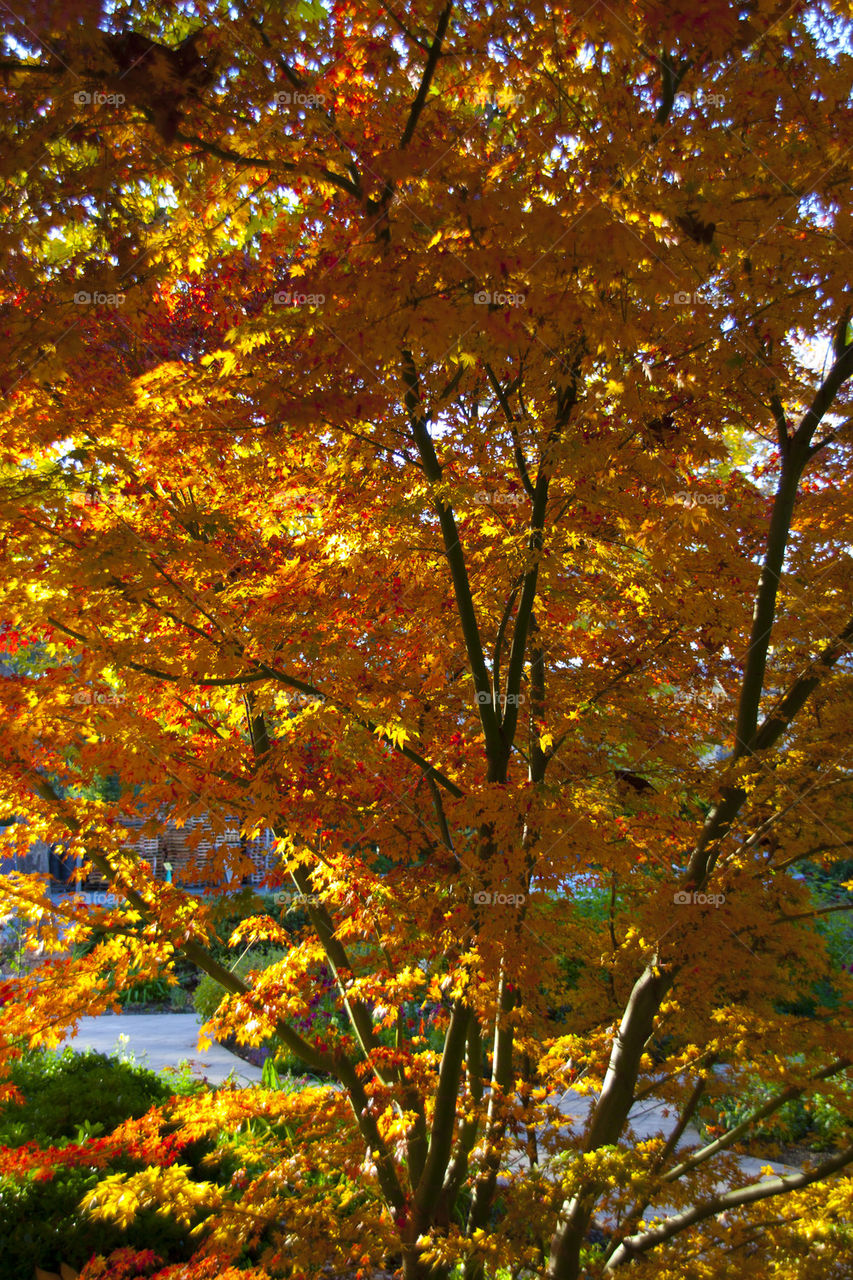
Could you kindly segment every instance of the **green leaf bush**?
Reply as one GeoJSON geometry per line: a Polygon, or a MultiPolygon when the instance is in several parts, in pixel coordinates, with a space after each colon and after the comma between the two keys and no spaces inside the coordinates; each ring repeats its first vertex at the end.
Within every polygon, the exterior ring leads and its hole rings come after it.
{"type": "Polygon", "coordinates": [[[65,1140],[73,1140],[80,1134],[109,1133],[126,1119],[140,1117],[152,1107],[167,1100],[176,1090],[152,1071],[95,1052],[75,1053],[69,1048],[62,1052],[32,1051],[10,1065],[10,1079],[25,1099],[24,1105],[8,1101],[0,1106],[0,1145],[16,1147],[32,1141],[41,1146],[56,1145],[65,1140]]]}
{"type": "MultiPolygon", "coordinates": [[[[116,1158],[105,1170],[57,1165],[49,1177],[38,1171],[0,1176],[0,1280],[32,1280],[36,1267],[55,1272],[63,1262],[78,1270],[95,1254],[105,1254],[121,1247],[150,1248],[172,1262],[188,1260],[194,1247],[188,1229],[153,1211],[145,1211],[127,1228],[91,1219],[79,1209],[82,1198],[110,1173],[129,1172],[142,1166],[128,1158],[116,1158]]],[[[25,1100],[0,1104],[0,1146],[18,1148],[32,1142],[41,1148],[58,1147],[107,1135],[127,1119],[140,1117],[178,1092],[193,1091],[198,1085],[172,1076],[167,1080],[142,1067],[94,1052],[76,1053],[69,1048],[61,1052],[29,1051],[10,1065],[9,1077],[25,1100]]],[[[206,1148],[184,1153],[193,1167],[199,1166],[206,1148]]]]}

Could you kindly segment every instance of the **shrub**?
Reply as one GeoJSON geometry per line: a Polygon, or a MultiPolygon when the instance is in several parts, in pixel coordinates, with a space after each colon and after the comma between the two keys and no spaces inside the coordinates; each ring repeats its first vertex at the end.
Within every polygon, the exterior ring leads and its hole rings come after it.
{"type": "Polygon", "coordinates": [[[157,978],[142,981],[122,989],[120,995],[122,1006],[133,1005],[163,1004],[169,1001],[172,988],[164,978],[157,978]]]}
{"type": "MultiPolygon", "coordinates": [[[[851,1106],[845,1108],[846,1116],[828,1097],[820,1096],[792,1099],[761,1123],[755,1125],[746,1135],[748,1139],[782,1145],[805,1144],[817,1150],[832,1149],[848,1135],[853,1117],[853,1079],[848,1071],[840,1082],[851,1098],[851,1106]]],[[[778,1088],[762,1082],[756,1074],[738,1080],[737,1092],[706,1100],[704,1128],[708,1134],[733,1127],[777,1093],[778,1088]]]]}
{"type": "MultiPolygon", "coordinates": [[[[238,893],[222,897],[214,906],[214,935],[211,940],[209,950],[218,962],[228,966],[233,962],[234,954],[229,944],[231,935],[239,923],[250,916],[267,916],[287,930],[290,935],[297,935],[308,921],[304,909],[292,909],[287,903],[276,902],[274,894],[260,894],[252,889],[245,888],[238,893]]],[[[256,954],[264,949],[257,948],[256,954]]]]}
{"type": "MultiPolygon", "coordinates": [[[[748,1139],[784,1145],[799,1143],[809,1130],[810,1124],[807,1110],[801,1099],[793,1099],[785,1104],[763,1122],[754,1126],[747,1135],[748,1139]]],[[[725,1095],[716,1100],[715,1106],[717,1123],[723,1128],[727,1129],[743,1120],[749,1114],[776,1093],[778,1089],[769,1087],[757,1080],[747,1082],[739,1082],[737,1095],[725,1095]]]]}
{"type": "MultiPolygon", "coordinates": [[[[144,1212],[128,1228],[89,1219],[79,1208],[83,1196],[109,1174],[141,1167],[128,1159],[119,1159],[103,1171],[58,1166],[50,1179],[39,1173],[0,1177],[0,1280],[30,1280],[36,1267],[56,1272],[62,1262],[79,1269],[93,1255],[125,1246],[152,1248],[171,1261],[182,1261],[190,1256],[193,1247],[187,1229],[153,1212],[144,1212]]],[[[62,1052],[32,1051],[10,1065],[10,1078],[24,1098],[23,1104],[10,1102],[0,1107],[0,1145],[15,1148],[34,1141],[40,1147],[61,1146],[68,1140],[84,1141],[87,1137],[108,1133],[128,1118],[138,1118],[178,1090],[185,1093],[196,1086],[162,1079],[147,1069],[93,1052],[77,1054],[68,1048],[62,1052]]],[[[206,1151],[184,1153],[199,1163],[206,1151]]]]}
{"type": "MultiPolygon", "coordinates": [[[[302,1034],[310,1033],[312,1029],[323,1030],[333,1023],[343,1030],[349,1028],[345,1018],[336,1007],[331,992],[332,979],[329,974],[318,973],[319,986],[308,999],[312,1010],[308,1017],[294,1022],[295,1029],[302,1034]]],[[[242,956],[230,968],[239,978],[246,978],[251,971],[267,969],[287,957],[287,951],[275,948],[266,950],[256,949],[242,956]]],[[[204,975],[193,997],[194,1010],[205,1020],[212,1017],[225,995],[223,987],[208,975],[204,975]]],[[[276,1069],[289,1073],[304,1073],[305,1065],[296,1055],[281,1046],[278,1040],[272,1037],[262,1045],[273,1055],[276,1069]]]]}
{"type": "Polygon", "coordinates": [[[808,1107],[812,1131],[814,1135],[813,1146],[818,1150],[827,1150],[839,1147],[850,1140],[851,1127],[853,1127],[853,1074],[849,1071],[844,1073],[839,1082],[847,1096],[847,1103],[842,1112],[828,1097],[817,1096],[809,1102],[808,1107]]]}
{"type": "Polygon", "coordinates": [[[0,1280],[30,1280],[37,1268],[57,1272],[62,1262],[78,1270],[94,1255],[107,1253],[120,1247],[150,1248],[165,1258],[177,1262],[187,1260],[195,1247],[187,1229],[150,1210],[142,1212],[126,1229],[107,1222],[92,1220],[78,1208],[84,1196],[115,1168],[100,1172],[84,1169],[60,1169],[48,1181],[33,1175],[21,1178],[0,1177],[0,1280]]]}
{"type": "Polygon", "coordinates": [[[67,1049],[60,1053],[45,1051],[30,1052],[11,1064],[10,1079],[25,1099],[24,1105],[9,1102],[0,1107],[0,1144],[14,1148],[32,1140],[42,1146],[53,1145],[82,1134],[110,1132],[128,1118],[137,1118],[172,1095],[173,1091],[165,1081],[149,1070],[93,1052],[79,1053],[67,1049]]]}
{"type": "MultiPolygon", "coordinates": [[[[204,1020],[211,1018],[225,996],[224,988],[210,975],[204,974],[193,996],[193,1007],[204,1020]]],[[[268,968],[284,959],[288,955],[286,951],[274,948],[266,951],[254,950],[242,956],[228,967],[239,978],[245,979],[250,971],[268,968]]]]}
{"type": "Polygon", "coordinates": [[[184,1012],[188,1007],[190,1003],[190,996],[186,989],[182,986],[174,986],[169,989],[169,1003],[173,1010],[184,1012]]]}

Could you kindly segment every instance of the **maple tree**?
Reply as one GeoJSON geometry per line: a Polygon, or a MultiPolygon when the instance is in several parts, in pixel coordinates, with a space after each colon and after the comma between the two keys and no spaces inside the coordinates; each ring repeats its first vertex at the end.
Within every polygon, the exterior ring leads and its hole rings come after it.
{"type": "Polygon", "coordinates": [[[840,1277],[851,1267],[849,1144],[787,1178],[749,1178],[731,1152],[749,1125],[678,1148],[706,1093],[758,1072],[771,1090],[755,1121],[796,1097],[839,1097],[849,1058],[851,974],[834,972],[800,865],[841,862],[851,839],[851,528],[850,23],[843,3],[440,4],[124,5],[38,3],[8,25],[3,70],[2,603],[4,652],[39,655],[3,680],[2,798],[17,841],[62,840],[114,886],[122,905],[95,913],[51,900],[44,876],[7,876],[0,891],[45,952],[33,976],[8,983],[0,1026],[6,1047],[57,1043],[63,1027],[114,1005],[114,984],[166,972],[179,953],[219,980],[229,995],[210,1027],[256,1044],[271,1035],[335,1084],[321,1092],[185,1100],[186,1133],[225,1131],[255,1106],[290,1126],[231,1196],[172,1171],[106,1183],[96,1211],[156,1200],[210,1211],[194,1275],[225,1274],[262,1224],[277,1231],[257,1274],[318,1275],[328,1259],[368,1269],[396,1257],[406,1278],[510,1274],[840,1277]],[[213,875],[247,869],[225,828],[275,831],[279,874],[301,895],[311,924],[296,942],[268,916],[243,921],[233,942],[284,944],[288,957],[245,983],[210,954],[215,904],[154,876],[127,837],[122,817],[186,823],[206,815],[220,834],[213,875]],[[631,1108],[646,1098],[669,1106],[671,1126],[651,1141],[632,1138],[631,1108]],[[339,1014],[302,1032],[313,988],[332,972],[339,1014]],[[837,998],[805,1018],[788,999],[830,978],[837,998]],[[440,1053],[401,1014],[414,1003],[443,1035],[440,1053]],[[590,1096],[583,1123],[557,1104],[572,1090],[590,1096]],[[83,956],[68,954],[95,922],[104,938],[83,956]],[[110,800],[92,784],[115,775],[122,795],[110,800]],[[605,1245],[589,1249],[591,1223],[605,1224],[605,1245]],[[581,909],[590,891],[607,905],[599,916],[581,909]]]}

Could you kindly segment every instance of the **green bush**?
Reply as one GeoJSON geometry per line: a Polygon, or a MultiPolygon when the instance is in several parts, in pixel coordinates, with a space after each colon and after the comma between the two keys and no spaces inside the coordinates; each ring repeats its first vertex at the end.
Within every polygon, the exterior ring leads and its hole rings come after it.
{"type": "MultiPolygon", "coordinates": [[[[294,1021],[294,1029],[302,1035],[322,1034],[332,1026],[343,1032],[350,1032],[349,1020],[337,1004],[332,976],[325,966],[319,966],[314,976],[315,983],[308,995],[309,1011],[306,1017],[294,1021]]],[[[402,1013],[408,1034],[416,1030],[422,1020],[429,1047],[435,1052],[441,1052],[444,1040],[444,1028],[435,1025],[436,1005],[430,1005],[425,1011],[416,1001],[403,1005],[402,1013]]],[[[266,969],[286,958],[287,951],[275,948],[256,948],[228,967],[239,977],[245,979],[250,971],[266,969]]],[[[225,995],[224,989],[210,975],[204,975],[192,999],[196,1013],[206,1020],[212,1017],[225,995]]],[[[282,1073],[302,1074],[306,1069],[304,1063],[272,1037],[264,1046],[271,1051],[276,1069],[282,1073]]],[[[379,1042],[389,1047],[395,1043],[395,1028],[380,1028],[378,1035],[379,1042]]]]}
{"type": "MultiPolygon", "coordinates": [[[[745,1139],[784,1145],[805,1144],[817,1150],[832,1149],[848,1135],[853,1118],[853,1078],[848,1071],[841,1082],[850,1096],[850,1105],[843,1114],[833,1102],[822,1096],[792,1099],[749,1131],[745,1139]]],[[[707,1135],[736,1125],[778,1092],[778,1087],[765,1084],[755,1075],[738,1080],[736,1093],[705,1100],[705,1128],[707,1135]]]]}
{"type": "MultiPolygon", "coordinates": [[[[78,1208],[82,1199],[104,1176],[141,1167],[128,1159],[118,1159],[104,1171],[59,1166],[49,1180],[36,1173],[0,1177],[0,1280],[31,1280],[36,1266],[56,1272],[63,1261],[78,1270],[94,1253],[107,1253],[119,1247],[152,1248],[170,1261],[186,1261],[193,1249],[187,1229],[153,1212],[144,1212],[127,1228],[91,1220],[78,1208]]],[[[177,1092],[187,1092],[196,1086],[173,1079],[168,1082],[147,1069],[91,1052],[77,1054],[68,1048],[62,1052],[32,1051],[10,1064],[10,1076],[25,1102],[0,1105],[0,1145],[15,1148],[34,1141],[39,1147],[58,1146],[113,1131],[123,1120],[139,1117],[177,1092]]],[[[196,1169],[210,1144],[204,1150],[184,1152],[182,1159],[196,1169]]]]}
{"type": "MultiPolygon", "coordinates": [[[[795,1099],[786,1103],[764,1121],[754,1126],[748,1135],[748,1139],[784,1145],[799,1143],[809,1131],[810,1121],[805,1105],[801,1099],[795,1099]]],[[[737,1095],[725,1096],[717,1100],[717,1121],[725,1130],[738,1123],[777,1092],[777,1088],[770,1088],[757,1081],[746,1086],[740,1085],[737,1095]]]]}
{"type": "Polygon", "coordinates": [[[60,1053],[45,1051],[30,1052],[11,1064],[10,1079],[25,1099],[24,1105],[11,1102],[0,1105],[0,1145],[16,1147],[30,1141],[46,1146],[89,1134],[110,1132],[128,1118],[138,1118],[153,1106],[167,1100],[174,1091],[165,1081],[149,1070],[93,1052],[79,1053],[67,1049],[60,1053]]]}
{"type": "MultiPolygon", "coordinates": [[[[122,1003],[136,1006],[154,1003],[161,1004],[169,1002],[171,991],[175,989],[164,977],[143,979],[116,992],[117,997],[122,1003]]],[[[169,963],[169,970],[181,987],[189,993],[193,990],[199,978],[196,967],[179,954],[174,954],[169,963]]],[[[75,943],[73,950],[74,956],[89,956],[97,946],[110,938],[110,931],[95,927],[84,941],[75,943]]],[[[147,926],[141,921],[125,925],[130,934],[142,940],[147,926]]],[[[105,968],[105,975],[114,981],[115,967],[105,968]]]]}
{"type": "MultiPolygon", "coordinates": [[[[427,1049],[438,1054],[442,1052],[445,1038],[446,1018],[441,1017],[441,1007],[434,1002],[411,1001],[403,1003],[400,1009],[404,1031],[406,1037],[420,1034],[420,1029],[423,1025],[423,1035],[427,1045],[418,1046],[420,1050],[427,1049]]],[[[380,1043],[388,1047],[393,1047],[396,1041],[396,1026],[378,1029],[377,1037],[380,1043]]]]}
{"type": "MultiPolygon", "coordinates": [[[[565,1023],[569,1014],[574,1010],[577,1002],[576,991],[587,968],[585,960],[574,951],[559,949],[557,959],[559,976],[556,982],[541,990],[547,1001],[549,1022],[560,1024],[565,1023]]],[[[570,895],[571,911],[576,920],[602,926],[608,918],[611,907],[611,890],[593,885],[585,884],[572,889],[570,895]]],[[[548,915],[558,908],[554,901],[550,907],[544,903],[543,909],[548,915]]],[[[606,983],[606,975],[599,974],[602,984],[606,983]]]]}
{"type": "Polygon", "coordinates": [[[122,1005],[136,1006],[154,1004],[163,1004],[169,1002],[171,990],[169,983],[163,978],[155,978],[142,981],[122,989],[119,994],[122,1005]]]}
{"type": "Polygon", "coordinates": [[[182,986],[174,986],[169,989],[169,1002],[172,1009],[179,1012],[183,1012],[187,1010],[191,1000],[190,996],[186,989],[182,986]]]}
{"type": "Polygon", "coordinates": [[[817,1150],[830,1150],[841,1146],[850,1140],[851,1128],[853,1128],[853,1074],[849,1071],[844,1073],[840,1080],[848,1101],[842,1111],[826,1097],[818,1096],[809,1101],[808,1105],[811,1127],[814,1137],[812,1144],[817,1150]]]}
{"type": "MultiPolygon", "coordinates": [[[[0,1177],[0,1280],[32,1280],[35,1266],[56,1273],[63,1262],[78,1270],[95,1254],[106,1254],[119,1247],[150,1248],[171,1262],[187,1261],[195,1247],[186,1228],[152,1211],[143,1211],[129,1226],[122,1228],[112,1223],[91,1220],[79,1207],[84,1196],[96,1186],[100,1179],[120,1169],[117,1165],[103,1171],[80,1169],[59,1169],[51,1180],[42,1180],[33,1175],[20,1178],[0,1177]]],[[[122,1170],[132,1166],[122,1163],[122,1170]]]]}
{"type": "Polygon", "coordinates": [[[286,902],[277,902],[273,893],[261,894],[250,888],[244,888],[240,892],[221,897],[214,905],[214,932],[209,945],[210,952],[217,961],[227,967],[233,962],[234,952],[230,945],[230,939],[236,927],[245,919],[252,916],[267,916],[294,936],[307,924],[307,915],[303,908],[294,908],[286,902]]]}
{"type": "MultiPolygon", "coordinates": [[[[853,907],[853,892],[844,888],[844,882],[853,874],[853,859],[825,868],[813,863],[804,863],[801,869],[815,909],[819,910],[829,907],[853,907]]],[[[816,920],[816,932],[824,941],[834,972],[850,971],[853,954],[853,924],[848,911],[840,910],[825,914],[816,920]]],[[[834,976],[810,983],[801,989],[795,989],[791,999],[777,1001],[776,1008],[780,1012],[799,1017],[816,1017],[819,1007],[837,1009],[841,1000],[841,994],[834,976]]]]}
{"type": "MultiPolygon", "coordinates": [[[[309,1011],[306,1017],[293,1021],[294,1029],[303,1035],[327,1031],[332,1025],[341,1031],[350,1031],[348,1018],[337,1006],[333,991],[334,984],[331,974],[321,964],[314,975],[315,984],[308,993],[309,1011]]],[[[232,972],[245,979],[250,971],[266,969],[286,958],[287,951],[275,948],[264,949],[258,948],[244,955],[230,966],[232,972]]],[[[195,1010],[205,1021],[213,1016],[226,994],[223,988],[210,975],[205,975],[196,990],[193,1000],[195,1010]]],[[[262,1046],[272,1053],[276,1069],[284,1073],[301,1074],[306,1070],[305,1064],[292,1052],[284,1048],[276,1038],[272,1037],[262,1046]]],[[[380,1035],[381,1042],[391,1044],[388,1031],[380,1035]]]]}
{"type": "MultiPolygon", "coordinates": [[[[226,995],[224,988],[210,975],[204,974],[193,996],[193,1005],[196,1012],[205,1020],[211,1018],[226,995]]],[[[286,958],[288,952],[273,948],[265,951],[256,950],[247,953],[228,966],[237,977],[245,980],[251,970],[266,969],[286,958]]]]}

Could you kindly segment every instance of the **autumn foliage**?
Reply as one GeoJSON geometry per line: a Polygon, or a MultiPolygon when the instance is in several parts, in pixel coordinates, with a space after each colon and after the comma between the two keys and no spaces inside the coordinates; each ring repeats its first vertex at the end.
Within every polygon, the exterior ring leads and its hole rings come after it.
{"type": "MultiPolygon", "coordinates": [[[[39,966],[8,985],[0,1029],[7,1052],[56,1042],[79,1017],[114,1007],[116,983],[167,972],[179,954],[221,980],[229,996],[209,1030],[256,1044],[273,1036],[327,1082],[295,1093],[224,1091],[130,1126],[152,1148],[149,1171],[105,1181],[91,1213],[129,1213],[141,1203],[202,1216],[196,1259],[180,1276],[306,1276],[400,1268],[405,1279],[512,1276],[845,1277],[852,1271],[850,1140],[784,1180],[746,1174],[733,1153],[739,1128],[702,1143],[691,1128],[708,1094],[758,1071],[773,1111],[791,1097],[844,1097],[853,979],[833,964],[802,866],[840,867],[853,835],[851,526],[850,25],[841,2],[509,4],[350,3],[61,5],[41,1],[8,27],[0,81],[3,105],[0,478],[2,795],[7,847],[57,840],[113,885],[122,905],[93,913],[50,898],[45,876],[6,876],[0,894],[41,948],[39,966]],[[143,813],[150,825],[206,819],[221,838],[207,879],[249,870],[225,828],[276,833],[275,886],[303,895],[308,924],[296,937],[262,914],[241,924],[233,953],[266,938],[288,956],[246,984],[211,955],[216,899],[153,877],[122,820],[143,813]],[[266,1119],[255,1163],[227,1186],[190,1179],[156,1144],[236,1131],[266,1119]],[[668,1106],[658,1137],[638,1140],[630,1127],[638,1100],[668,1106]],[[310,1023],[312,991],[331,972],[339,1017],[310,1023]],[[115,801],[91,789],[109,775],[121,783],[115,801]]],[[[86,1280],[154,1274],[131,1257],[91,1263],[86,1280]]]]}

